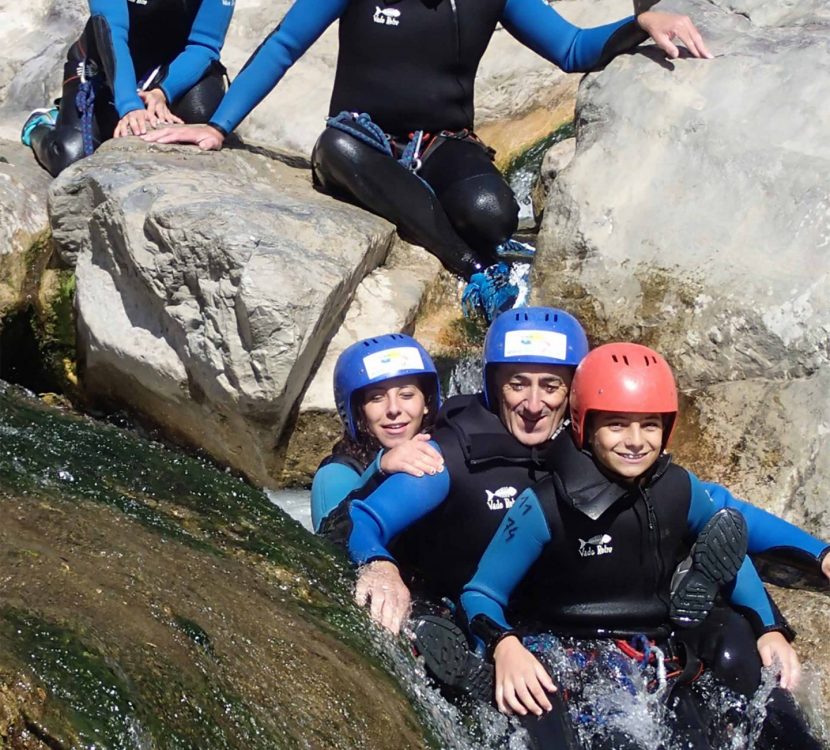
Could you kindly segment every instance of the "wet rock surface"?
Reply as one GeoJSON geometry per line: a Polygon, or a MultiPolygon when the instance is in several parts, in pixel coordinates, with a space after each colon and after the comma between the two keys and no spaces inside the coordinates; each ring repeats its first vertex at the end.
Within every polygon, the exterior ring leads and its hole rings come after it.
{"type": "Polygon", "coordinates": [[[341,557],[267,502],[260,492],[196,459],[184,458],[120,430],[59,413],[0,385],[0,506],[5,521],[0,526],[0,745],[11,748],[101,747],[324,748],[425,747],[426,738],[417,716],[392,679],[362,615],[350,605],[350,577],[341,557]]]}

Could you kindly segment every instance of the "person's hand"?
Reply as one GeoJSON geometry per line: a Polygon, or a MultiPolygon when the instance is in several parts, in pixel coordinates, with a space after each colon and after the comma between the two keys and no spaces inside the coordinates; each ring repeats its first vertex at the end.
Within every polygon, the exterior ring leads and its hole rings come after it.
{"type": "Polygon", "coordinates": [[[637,16],[637,21],[640,26],[653,40],[658,47],[665,52],[669,58],[674,59],[681,53],[672,40],[679,39],[694,57],[710,59],[714,57],[708,49],[694,24],[687,16],[657,11],[646,11],[637,16]]]}
{"type": "Polygon", "coordinates": [[[169,108],[165,94],[160,88],[155,88],[148,91],[139,91],[138,94],[144,103],[148,114],[148,119],[151,127],[156,128],[160,124],[182,124],[183,120],[179,117],[173,114],[169,108]]]}
{"type": "Polygon", "coordinates": [[[129,112],[118,121],[113,133],[114,138],[124,137],[132,135],[145,135],[151,127],[150,122],[150,117],[146,109],[137,109],[129,112]]]}
{"type": "Polygon", "coordinates": [[[380,560],[368,564],[360,570],[355,591],[355,601],[361,607],[370,602],[370,617],[394,634],[399,634],[402,623],[408,615],[410,606],[410,593],[400,576],[397,566],[393,562],[380,560]]]}
{"type": "Polygon", "coordinates": [[[792,646],[780,632],[775,631],[762,635],[757,642],[757,646],[763,665],[767,667],[778,661],[780,668],[780,686],[785,689],[792,690],[796,688],[800,680],[801,674],[800,660],[792,646]]]}
{"type": "Polygon", "coordinates": [[[177,143],[188,143],[197,145],[203,150],[220,150],[226,137],[217,129],[208,125],[185,125],[179,126],[162,128],[149,132],[141,137],[144,141],[164,144],[177,143]]]}
{"type": "Polygon", "coordinates": [[[515,713],[526,715],[528,710],[537,716],[553,709],[546,692],[553,692],[557,689],[544,667],[521,643],[516,636],[507,636],[498,643],[494,652],[494,658],[496,670],[495,687],[496,702],[499,711],[508,715],[515,713]]]}
{"type": "Polygon", "coordinates": [[[404,472],[414,476],[419,477],[429,474],[433,475],[441,472],[444,467],[444,460],[442,455],[428,443],[430,436],[426,434],[418,434],[412,438],[384,452],[380,461],[381,470],[386,474],[404,472]]]}
{"type": "Polygon", "coordinates": [[[821,565],[821,570],[824,575],[830,580],[830,552],[824,558],[821,565]]]}

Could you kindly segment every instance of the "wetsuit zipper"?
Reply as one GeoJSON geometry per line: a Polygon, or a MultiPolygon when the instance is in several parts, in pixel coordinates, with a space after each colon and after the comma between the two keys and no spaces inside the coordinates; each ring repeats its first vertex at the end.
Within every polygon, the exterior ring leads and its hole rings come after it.
{"type": "Polygon", "coordinates": [[[654,562],[655,578],[652,589],[662,601],[664,598],[660,591],[660,585],[664,575],[664,566],[660,546],[660,538],[656,514],[647,490],[641,487],[641,493],[647,512],[649,536],[649,544],[652,550],[654,562]]]}
{"type": "Polygon", "coordinates": [[[461,68],[461,48],[460,25],[460,20],[457,5],[457,0],[450,0],[450,3],[455,33],[456,55],[456,80],[462,93],[462,102],[465,97],[466,92],[460,78],[461,68]]]}

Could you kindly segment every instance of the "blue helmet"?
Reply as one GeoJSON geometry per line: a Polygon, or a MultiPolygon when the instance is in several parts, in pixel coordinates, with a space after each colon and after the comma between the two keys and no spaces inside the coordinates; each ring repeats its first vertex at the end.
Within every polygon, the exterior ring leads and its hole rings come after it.
{"type": "Polygon", "coordinates": [[[434,409],[440,408],[440,383],[435,365],[426,350],[413,338],[404,334],[392,333],[361,340],[345,349],[338,358],[334,373],[334,392],[336,407],[348,434],[353,440],[357,440],[357,424],[354,396],[361,389],[396,377],[408,375],[422,375],[427,377],[430,385],[434,386],[434,409]]]}
{"type": "Polygon", "coordinates": [[[588,352],[589,346],[586,334],[578,320],[563,310],[545,307],[527,307],[508,310],[497,317],[490,326],[485,339],[483,361],[484,396],[488,408],[494,409],[496,405],[495,394],[491,394],[490,370],[494,365],[515,363],[528,364],[543,364],[576,367],[588,352]]]}

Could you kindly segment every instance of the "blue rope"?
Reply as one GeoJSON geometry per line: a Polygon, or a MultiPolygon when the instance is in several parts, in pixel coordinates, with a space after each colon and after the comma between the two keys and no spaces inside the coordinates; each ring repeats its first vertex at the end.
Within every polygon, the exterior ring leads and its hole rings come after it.
{"type": "Polygon", "coordinates": [[[95,96],[95,92],[94,87],[91,81],[87,80],[81,83],[75,98],[75,104],[81,116],[81,129],[83,144],[84,155],[89,156],[94,152],[93,129],[93,116],[95,96]]]}
{"type": "Polygon", "coordinates": [[[343,131],[381,152],[390,156],[393,155],[388,139],[380,127],[373,122],[367,113],[356,114],[344,111],[335,116],[327,118],[327,126],[343,131]],[[354,127],[354,122],[361,127],[354,127]]]}
{"type": "MultiPolygon", "coordinates": [[[[356,138],[362,142],[389,156],[393,156],[389,138],[377,124],[373,122],[367,113],[353,113],[345,111],[327,119],[327,126],[340,130],[356,138]]],[[[419,156],[424,133],[420,131],[416,131],[405,148],[398,162],[409,171],[417,173],[421,165],[419,156]]]]}

